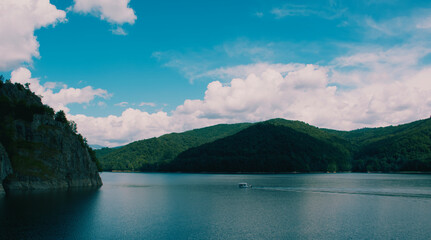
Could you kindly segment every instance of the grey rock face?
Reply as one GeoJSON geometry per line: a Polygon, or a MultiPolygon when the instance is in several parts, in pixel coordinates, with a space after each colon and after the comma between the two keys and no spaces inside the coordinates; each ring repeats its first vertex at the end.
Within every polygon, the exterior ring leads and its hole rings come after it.
{"type": "Polygon", "coordinates": [[[0,143],[0,194],[3,194],[4,192],[3,185],[3,181],[8,175],[12,173],[12,167],[8,156],[3,146],[0,143]]]}
{"type": "Polygon", "coordinates": [[[70,131],[67,125],[56,121],[50,117],[45,115],[34,115],[32,123],[30,123],[20,120],[14,120],[15,130],[15,140],[18,150],[13,159],[14,163],[14,174],[10,175],[4,182],[5,190],[57,189],[59,188],[82,187],[97,187],[103,185],[97,169],[96,163],[92,161],[87,149],[77,135],[70,131]]]}
{"type": "Polygon", "coordinates": [[[95,163],[89,153],[88,147],[81,135],[74,132],[66,119],[60,118],[56,122],[53,110],[42,104],[41,99],[24,86],[7,82],[0,82],[0,89],[0,135],[3,146],[0,147],[0,186],[6,190],[52,189],[78,187],[100,187],[102,183],[95,163]]]}

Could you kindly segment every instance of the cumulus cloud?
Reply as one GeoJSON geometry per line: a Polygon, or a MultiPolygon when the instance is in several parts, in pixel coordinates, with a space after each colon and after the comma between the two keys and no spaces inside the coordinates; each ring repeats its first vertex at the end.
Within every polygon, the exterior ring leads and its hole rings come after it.
{"type": "MultiPolygon", "coordinates": [[[[234,79],[227,85],[217,81],[210,83],[203,100],[188,100],[182,105],[177,108],[173,115],[178,114],[190,115],[200,119],[223,119],[228,122],[251,121],[258,121],[276,117],[283,117],[289,119],[298,119],[318,126],[339,129],[351,129],[368,126],[377,126],[407,122],[423,117],[427,117],[431,111],[431,83],[427,74],[431,72],[431,68],[425,68],[410,75],[402,77],[395,81],[383,81],[371,82],[367,85],[360,85],[353,89],[344,90],[332,85],[333,80],[330,68],[316,65],[306,65],[285,74],[270,68],[259,75],[251,74],[245,79],[238,78],[234,79]]],[[[385,72],[373,72],[374,75],[385,75],[385,72]]]]}
{"type": "Polygon", "coordinates": [[[285,117],[291,119],[302,119],[314,123],[316,118],[315,113],[329,102],[332,102],[337,88],[333,86],[327,86],[328,82],[327,69],[314,65],[306,65],[299,69],[290,72],[284,76],[279,72],[270,68],[258,75],[252,73],[245,79],[238,78],[234,79],[228,84],[223,84],[219,81],[215,81],[209,84],[203,100],[186,100],[183,105],[179,106],[174,114],[191,115],[201,119],[223,119],[228,122],[251,121],[258,121],[271,118],[280,117],[285,117]],[[314,112],[310,117],[310,111],[314,112]]]}
{"type": "Polygon", "coordinates": [[[69,118],[76,122],[78,125],[78,130],[92,143],[104,146],[112,146],[121,145],[135,140],[157,136],[180,129],[180,127],[172,121],[172,117],[168,116],[166,112],[161,112],[150,114],[136,109],[128,108],[119,116],[110,115],[106,117],[91,117],[79,114],[80,115],[69,115],[69,118]]]}
{"type": "Polygon", "coordinates": [[[161,111],[152,114],[136,109],[128,108],[121,115],[95,118],[82,115],[71,116],[78,124],[79,129],[92,143],[107,146],[123,145],[132,141],[153,137],[172,132],[178,132],[221,123],[252,122],[281,117],[286,119],[299,120],[321,127],[345,130],[349,130],[358,128],[390,125],[408,122],[429,116],[431,112],[431,67],[426,66],[419,69],[413,64],[408,74],[400,74],[391,81],[386,80],[389,69],[380,67],[364,70],[361,66],[373,62],[385,62],[397,65],[398,63],[386,54],[376,52],[376,56],[370,56],[360,61],[361,57],[354,54],[346,57],[351,60],[346,63],[349,67],[360,66],[354,72],[341,72],[337,64],[325,66],[309,64],[256,64],[231,68],[219,69],[220,73],[235,76],[230,82],[214,81],[209,83],[202,99],[189,99],[170,113],[161,111]],[[352,82],[352,88],[338,87],[339,83],[350,82],[352,77],[372,77],[376,81],[352,82]],[[240,73],[234,74],[236,68],[240,73]]]}
{"type": "Polygon", "coordinates": [[[133,24],[137,18],[133,9],[129,7],[130,0],[74,0],[75,3],[73,7],[73,11],[86,14],[89,13],[94,15],[98,17],[103,20],[105,20],[110,23],[116,25],[111,31],[115,34],[120,35],[125,35],[126,33],[121,25],[126,23],[133,24]]]}
{"type": "Polygon", "coordinates": [[[14,82],[23,84],[30,83],[30,89],[38,95],[42,96],[42,102],[52,107],[57,111],[60,110],[69,111],[67,105],[71,103],[88,103],[96,97],[101,97],[106,99],[110,97],[106,90],[100,89],[94,89],[90,86],[82,88],[68,88],[67,85],[62,85],[62,88],[58,92],[54,92],[55,88],[61,84],[48,82],[41,86],[40,79],[31,77],[31,72],[26,68],[21,67],[15,70],[11,74],[11,81],[14,82]]]}
{"type": "Polygon", "coordinates": [[[2,0],[0,3],[0,35],[2,36],[0,39],[0,52],[2,55],[0,59],[0,70],[8,71],[18,67],[22,62],[31,63],[33,57],[39,58],[39,44],[34,33],[35,30],[40,28],[49,26],[57,23],[66,21],[66,13],[63,11],[58,9],[47,0],[2,0]]]}

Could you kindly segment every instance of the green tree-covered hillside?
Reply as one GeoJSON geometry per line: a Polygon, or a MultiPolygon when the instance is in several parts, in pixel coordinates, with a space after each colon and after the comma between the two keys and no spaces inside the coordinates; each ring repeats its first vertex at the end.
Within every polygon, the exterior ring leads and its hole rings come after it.
{"type": "Polygon", "coordinates": [[[218,125],[186,132],[169,134],[160,137],[135,142],[125,146],[114,149],[107,148],[96,151],[102,162],[103,170],[167,171],[186,171],[199,172],[206,171],[235,172],[246,171],[250,172],[311,171],[381,171],[385,172],[400,171],[431,171],[431,118],[401,125],[375,128],[367,128],[350,131],[340,131],[328,129],[321,129],[299,121],[291,121],[283,119],[273,119],[265,122],[249,124],[218,125]]]}
{"type": "Polygon", "coordinates": [[[104,170],[122,170],[145,171],[158,171],[165,165],[171,161],[180,153],[192,147],[194,147],[228,136],[232,135],[251,125],[248,123],[242,123],[240,124],[222,124],[204,128],[188,131],[181,133],[173,133],[154,138],[134,142],[122,147],[113,149],[107,148],[96,150],[97,156],[101,163],[104,170]]]}
{"type": "Polygon", "coordinates": [[[372,129],[365,129],[353,131],[346,135],[357,147],[354,158],[353,167],[353,171],[382,171],[386,172],[393,171],[431,171],[431,119],[425,119],[396,127],[392,127],[372,129]]]}
{"type": "Polygon", "coordinates": [[[190,172],[197,172],[201,171],[210,172],[289,172],[298,171],[302,172],[317,171],[335,171],[339,170],[343,171],[350,170],[351,157],[350,153],[344,146],[345,142],[344,140],[319,129],[300,122],[288,121],[280,119],[273,120],[256,124],[231,136],[184,151],[169,165],[167,170],[190,172]]]}

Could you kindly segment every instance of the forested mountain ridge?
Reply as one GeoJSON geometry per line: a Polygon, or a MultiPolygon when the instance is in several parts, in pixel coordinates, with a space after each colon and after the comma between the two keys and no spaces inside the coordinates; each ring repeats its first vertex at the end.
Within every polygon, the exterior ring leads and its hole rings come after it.
{"type": "MultiPolygon", "coordinates": [[[[211,138],[204,136],[206,132],[215,126],[182,133],[169,134],[161,137],[140,141],[145,143],[146,159],[153,159],[149,166],[130,168],[130,158],[121,158],[132,153],[129,148],[121,147],[115,150],[109,149],[96,150],[101,157],[104,170],[180,171],[195,172],[266,172],[299,171],[303,172],[314,171],[382,171],[386,172],[397,171],[431,171],[431,119],[425,119],[402,125],[374,128],[367,128],[350,131],[340,131],[315,127],[299,121],[293,121],[282,119],[273,119],[264,122],[242,125],[233,131],[227,132],[222,136],[219,131],[225,131],[235,125],[224,125],[216,131],[218,137],[211,138]],[[104,165],[110,161],[111,153],[121,153],[115,161],[121,166],[109,165],[104,165]],[[203,134],[192,140],[193,144],[183,144],[190,136],[190,132],[203,134]],[[166,154],[167,157],[161,158],[160,153],[166,154]],[[152,156],[150,152],[160,152],[152,156]],[[160,161],[160,159],[169,159],[168,161],[160,161]]],[[[132,143],[135,154],[141,153],[142,149],[139,145],[132,143]]]]}
{"type": "Polygon", "coordinates": [[[327,129],[322,129],[328,132],[334,134],[347,140],[356,145],[364,145],[369,144],[376,141],[399,134],[405,134],[409,132],[431,127],[430,122],[431,118],[419,120],[409,123],[403,124],[396,126],[391,126],[372,128],[366,128],[358,129],[350,131],[342,131],[327,129]]]}
{"type": "Polygon", "coordinates": [[[184,151],[170,164],[166,170],[171,171],[196,172],[202,171],[207,172],[286,172],[345,171],[350,170],[351,154],[343,146],[344,140],[301,122],[297,122],[278,119],[255,124],[231,136],[184,151]]]}
{"type": "MultiPolygon", "coordinates": [[[[359,148],[355,153],[354,171],[431,171],[431,119],[426,119],[394,127],[389,127],[385,129],[380,128],[376,130],[366,129],[364,134],[373,134],[375,137],[361,138],[352,138],[353,142],[358,144],[359,148]]],[[[357,134],[355,131],[353,134],[357,134]]]]}
{"type": "Polygon", "coordinates": [[[154,138],[133,142],[122,147],[114,148],[104,148],[96,150],[96,154],[101,163],[103,170],[122,170],[145,171],[159,171],[161,167],[173,160],[178,154],[192,147],[198,146],[236,133],[252,124],[248,123],[242,123],[240,124],[221,124],[209,127],[188,131],[181,133],[173,133],[154,138]]]}

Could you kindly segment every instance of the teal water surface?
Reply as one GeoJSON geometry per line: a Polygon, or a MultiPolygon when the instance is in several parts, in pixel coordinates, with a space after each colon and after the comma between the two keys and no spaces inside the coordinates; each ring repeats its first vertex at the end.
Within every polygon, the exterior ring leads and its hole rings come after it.
{"type": "Polygon", "coordinates": [[[0,239],[431,239],[431,175],[409,174],[259,174],[255,175],[231,174],[173,174],[151,173],[101,173],[104,185],[101,189],[51,192],[14,193],[0,198],[0,239]],[[246,182],[254,186],[250,189],[238,189],[238,182],[246,182]]]}

